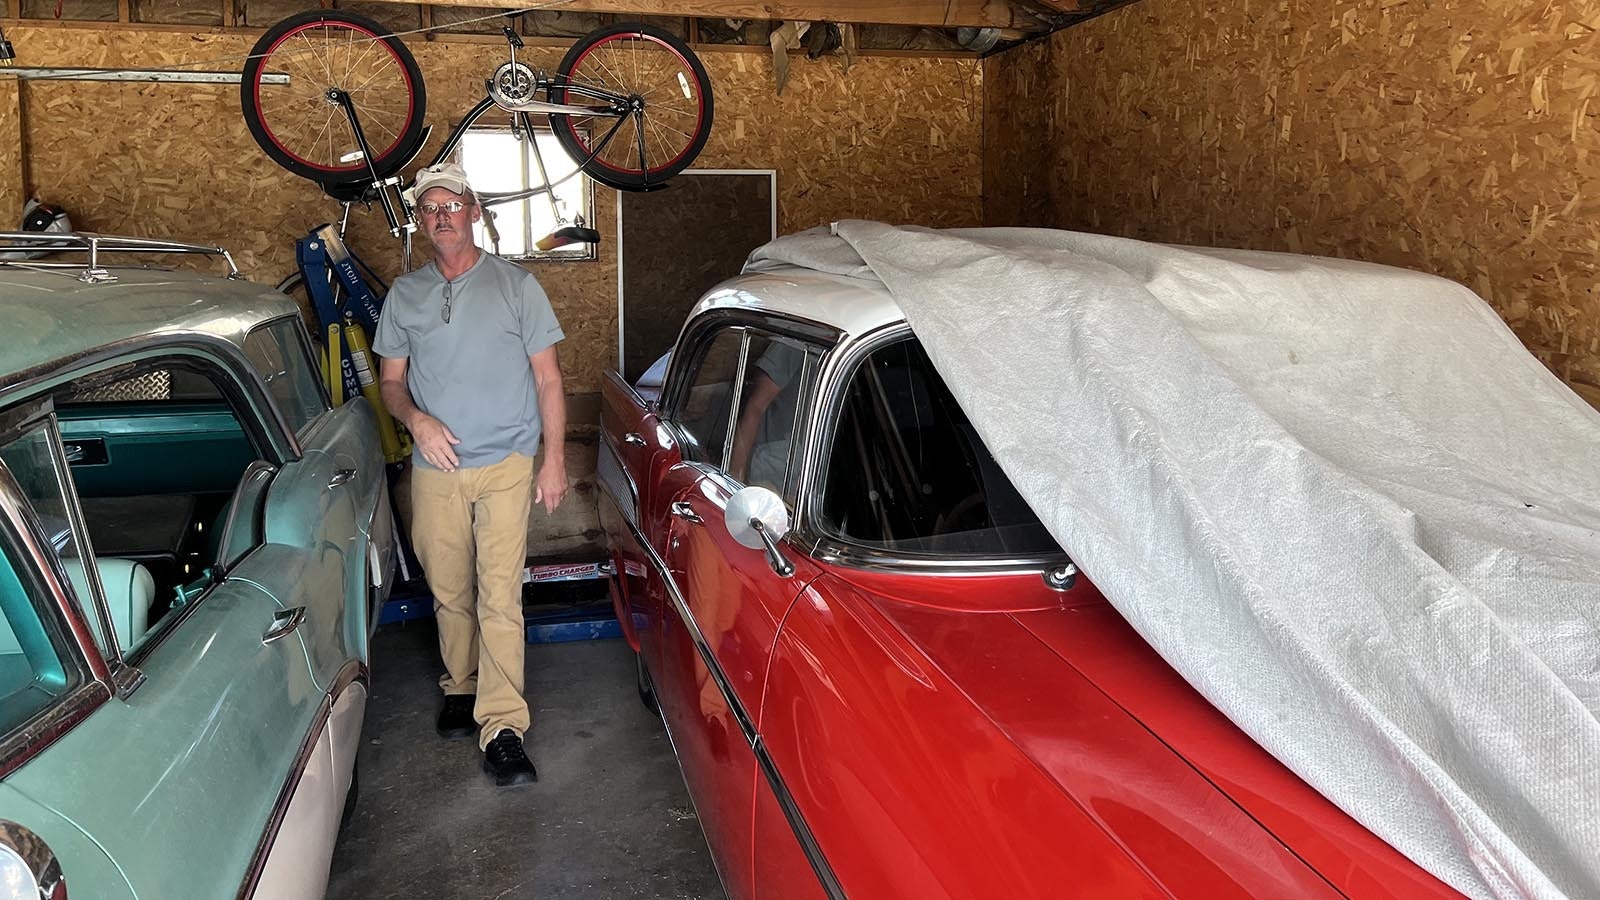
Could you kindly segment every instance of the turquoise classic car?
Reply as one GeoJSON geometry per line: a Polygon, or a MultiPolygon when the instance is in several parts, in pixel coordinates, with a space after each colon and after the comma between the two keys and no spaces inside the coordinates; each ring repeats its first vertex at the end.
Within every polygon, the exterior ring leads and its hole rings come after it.
{"type": "MultiPolygon", "coordinates": [[[[367,696],[369,635],[393,573],[394,531],[372,409],[362,399],[331,409],[297,307],[283,295],[242,280],[156,269],[100,267],[119,242],[99,238],[89,259],[58,269],[32,262],[0,265],[0,750],[0,894],[34,898],[321,898],[342,813],[353,794],[353,767],[367,696]]],[[[56,238],[88,250],[89,238],[56,238]]]]}

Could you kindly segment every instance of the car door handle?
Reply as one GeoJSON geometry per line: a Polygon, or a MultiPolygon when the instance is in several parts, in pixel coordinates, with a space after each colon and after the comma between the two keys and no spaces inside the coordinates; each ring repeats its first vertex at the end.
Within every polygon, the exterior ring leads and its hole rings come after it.
{"type": "Polygon", "coordinates": [[[623,443],[641,447],[648,446],[645,440],[639,433],[633,432],[629,432],[623,435],[623,443]]]}
{"type": "Polygon", "coordinates": [[[686,501],[677,501],[671,504],[670,510],[672,515],[679,518],[694,524],[703,524],[704,519],[695,512],[691,504],[686,501]]]}
{"type": "Polygon", "coordinates": [[[306,615],[306,608],[302,606],[277,611],[274,616],[272,625],[262,638],[262,645],[268,645],[294,632],[305,619],[306,615]]]}
{"type": "Polygon", "coordinates": [[[341,468],[336,471],[330,479],[328,483],[328,487],[333,488],[345,484],[354,479],[357,471],[353,468],[341,468]]]}

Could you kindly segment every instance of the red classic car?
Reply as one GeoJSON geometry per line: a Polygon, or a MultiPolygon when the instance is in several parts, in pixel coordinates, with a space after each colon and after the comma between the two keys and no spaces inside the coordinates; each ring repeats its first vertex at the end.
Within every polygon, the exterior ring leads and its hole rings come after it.
{"type": "Polygon", "coordinates": [[[794,898],[1441,897],[1457,895],[1313,791],[1216,711],[1149,648],[1060,550],[990,456],[881,285],[797,268],[739,277],[710,292],[690,314],[661,387],[632,386],[612,371],[603,389],[602,515],[615,565],[614,604],[627,639],[639,655],[641,695],[660,709],[728,896],[794,898]]]}

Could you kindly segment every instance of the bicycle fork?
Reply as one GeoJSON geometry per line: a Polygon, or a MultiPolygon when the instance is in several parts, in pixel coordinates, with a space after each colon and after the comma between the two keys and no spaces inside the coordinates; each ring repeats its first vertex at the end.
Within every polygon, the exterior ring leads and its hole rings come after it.
{"type": "Polygon", "coordinates": [[[413,233],[418,227],[407,210],[403,221],[395,209],[404,207],[396,202],[401,181],[398,175],[380,179],[372,163],[373,155],[368,141],[361,126],[349,94],[341,88],[333,87],[327,90],[327,98],[341,107],[346,115],[361,154],[363,163],[379,199],[392,235],[396,237],[413,233]]]}

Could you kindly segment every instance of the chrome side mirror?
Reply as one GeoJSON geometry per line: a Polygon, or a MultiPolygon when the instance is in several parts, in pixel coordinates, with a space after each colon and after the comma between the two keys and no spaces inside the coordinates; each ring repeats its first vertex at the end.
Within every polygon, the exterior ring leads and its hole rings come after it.
{"type": "Polygon", "coordinates": [[[781,498],[770,489],[758,486],[749,486],[739,490],[730,498],[725,508],[726,526],[731,537],[741,545],[753,549],[764,549],[770,568],[781,577],[790,577],[795,568],[782,554],[776,542],[789,532],[790,524],[788,514],[781,498]]]}
{"type": "Polygon", "coordinates": [[[8,895],[29,900],[63,900],[67,896],[65,883],[60,866],[53,853],[43,840],[26,827],[8,820],[0,820],[0,884],[23,892],[8,895]]]}

